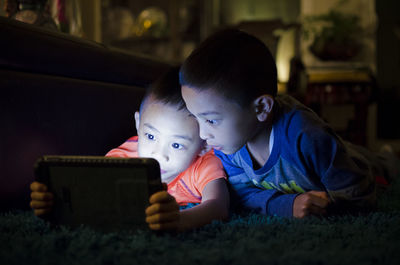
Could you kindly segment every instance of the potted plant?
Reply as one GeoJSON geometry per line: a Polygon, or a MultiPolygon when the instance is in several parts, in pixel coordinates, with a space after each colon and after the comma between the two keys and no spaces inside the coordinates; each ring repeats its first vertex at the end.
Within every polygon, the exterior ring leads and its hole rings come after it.
{"type": "Polygon", "coordinates": [[[309,48],[311,53],[320,59],[326,61],[326,60],[345,61],[350,59],[357,55],[362,45],[361,40],[362,29],[359,23],[359,17],[352,14],[347,14],[334,9],[324,14],[312,15],[305,17],[303,31],[303,35],[305,39],[312,39],[312,42],[309,48]]]}

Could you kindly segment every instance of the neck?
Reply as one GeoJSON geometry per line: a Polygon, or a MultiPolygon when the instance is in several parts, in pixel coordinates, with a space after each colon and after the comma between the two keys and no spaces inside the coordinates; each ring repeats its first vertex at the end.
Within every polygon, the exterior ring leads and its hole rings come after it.
{"type": "Polygon", "coordinates": [[[263,123],[263,126],[259,129],[257,134],[249,141],[248,141],[246,145],[251,157],[253,161],[254,167],[258,166],[257,167],[257,168],[261,167],[265,164],[268,159],[270,155],[269,148],[269,143],[272,126],[268,123],[263,123]]]}

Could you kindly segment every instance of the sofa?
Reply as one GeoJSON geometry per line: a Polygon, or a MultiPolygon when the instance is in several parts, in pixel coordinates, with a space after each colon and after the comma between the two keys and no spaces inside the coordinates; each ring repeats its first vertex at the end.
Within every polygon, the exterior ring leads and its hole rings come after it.
{"type": "Polygon", "coordinates": [[[14,209],[29,210],[29,185],[34,180],[33,167],[36,160],[43,155],[103,155],[112,148],[117,146],[136,133],[134,122],[134,113],[138,108],[146,87],[169,66],[168,62],[142,55],[129,53],[66,34],[36,27],[6,18],[0,16],[0,88],[1,92],[0,101],[1,110],[0,115],[0,211],[5,212],[14,209]]]}

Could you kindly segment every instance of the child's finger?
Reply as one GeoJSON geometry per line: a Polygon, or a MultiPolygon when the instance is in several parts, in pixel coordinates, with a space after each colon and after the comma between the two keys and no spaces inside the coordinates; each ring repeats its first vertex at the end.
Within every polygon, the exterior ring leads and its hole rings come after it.
{"type": "Polygon", "coordinates": [[[172,201],[168,203],[157,203],[153,204],[148,207],[147,208],[145,212],[148,217],[157,213],[168,212],[174,212],[172,211],[178,212],[179,210],[179,205],[174,201],[172,201]]]}
{"type": "Polygon", "coordinates": [[[46,214],[50,212],[50,209],[34,209],[34,215],[38,216],[46,214]]]}
{"type": "Polygon", "coordinates": [[[166,191],[161,191],[154,193],[149,200],[150,204],[158,203],[162,202],[175,201],[175,198],[172,196],[166,191]]]}
{"type": "Polygon", "coordinates": [[[322,199],[326,200],[330,202],[330,199],[327,192],[321,191],[310,191],[309,193],[314,195],[322,199]]]}
{"type": "Polygon", "coordinates": [[[146,217],[146,222],[149,224],[166,223],[173,222],[177,222],[175,221],[179,220],[179,212],[173,211],[174,212],[170,212],[160,213],[149,216],[146,217]]]}
{"type": "Polygon", "coordinates": [[[177,230],[178,226],[179,226],[179,222],[176,221],[174,222],[163,223],[149,224],[149,228],[153,230],[177,230]]]}
{"type": "Polygon", "coordinates": [[[48,188],[46,188],[48,187],[44,184],[36,181],[31,183],[30,188],[33,191],[42,192],[46,192],[48,188]]]}
{"type": "Polygon", "coordinates": [[[31,208],[36,209],[45,209],[49,208],[53,205],[53,201],[42,201],[32,200],[30,203],[31,208]]]}
{"type": "Polygon", "coordinates": [[[330,202],[324,199],[322,199],[318,197],[314,197],[313,199],[312,197],[312,204],[320,208],[326,208],[328,205],[329,203],[330,202]]]}
{"type": "Polygon", "coordinates": [[[322,208],[314,205],[311,205],[308,209],[308,214],[306,215],[311,215],[309,214],[316,215],[325,215],[327,212],[326,208],[322,208]]]}
{"type": "Polygon", "coordinates": [[[31,192],[31,199],[34,200],[46,201],[53,200],[53,193],[47,192],[31,192]]]}
{"type": "Polygon", "coordinates": [[[306,193],[309,194],[310,198],[310,202],[314,205],[321,208],[326,208],[330,202],[330,200],[327,193],[322,191],[310,191],[306,193]]]}

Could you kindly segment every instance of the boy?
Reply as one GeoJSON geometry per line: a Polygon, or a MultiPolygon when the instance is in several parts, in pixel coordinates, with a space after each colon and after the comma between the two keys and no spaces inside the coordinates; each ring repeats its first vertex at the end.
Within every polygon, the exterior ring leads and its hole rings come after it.
{"type": "MultiPolygon", "coordinates": [[[[162,181],[168,185],[168,191],[161,191],[154,194],[150,197],[150,205],[146,210],[146,221],[152,230],[176,230],[181,231],[201,226],[215,220],[223,220],[228,217],[229,197],[225,179],[226,177],[220,160],[214,155],[212,150],[203,155],[199,156],[204,147],[204,141],[200,139],[198,123],[195,119],[187,110],[182,99],[178,78],[179,68],[174,67],[151,86],[141,104],[140,111],[135,113],[135,118],[138,135],[129,139],[119,147],[110,151],[106,156],[123,157],[150,157],[156,159],[160,165],[162,181]],[[188,208],[192,204],[199,204],[194,207],[188,208]],[[179,210],[179,206],[189,209],[179,210]]],[[[52,204],[52,194],[47,191],[47,187],[43,184],[35,182],[31,184],[31,206],[37,216],[50,211],[52,204]]]]}
{"type": "Polygon", "coordinates": [[[322,215],[333,209],[346,212],[351,211],[366,210],[373,206],[375,201],[375,178],[372,173],[384,176],[383,160],[371,154],[365,155],[361,148],[345,143],[312,111],[294,99],[288,96],[277,96],[277,73],[273,57],[266,46],[258,38],[236,29],[226,29],[211,36],[192,52],[182,65],[180,72],[180,82],[182,86],[182,95],[188,109],[198,119],[200,130],[200,137],[215,149],[215,153],[222,161],[232,188],[232,194],[243,208],[264,214],[301,218],[310,215],[322,215]]]}

